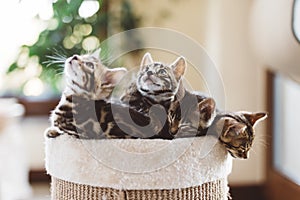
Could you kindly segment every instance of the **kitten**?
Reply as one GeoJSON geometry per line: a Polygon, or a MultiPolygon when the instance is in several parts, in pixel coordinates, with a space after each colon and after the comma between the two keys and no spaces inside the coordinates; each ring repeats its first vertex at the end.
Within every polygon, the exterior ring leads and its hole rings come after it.
{"type": "Polygon", "coordinates": [[[186,137],[203,136],[207,134],[203,130],[207,129],[212,123],[216,114],[216,106],[215,101],[211,98],[205,95],[198,92],[193,91],[192,93],[186,92],[184,97],[179,101],[172,101],[168,112],[169,120],[169,131],[173,134],[175,138],[186,137]]]}
{"type": "Polygon", "coordinates": [[[254,128],[260,120],[264,120],[267,116],[267,114],[263,112],[252,113],[248,112],[235,112],[231,113],[218,113],[213,123],[208,131],[213,134],[218,134],[219,140],[225,147],[230,154],[235,158],[247,159],[249,156],[249,152],[252,147],[255,136],[255,132],[254,128]]]}
{"type": "Polygon", "coordinates": [[[145,134],[153,134],[151,131],[156,131],[155,127],[148,128],[146,131],[134,125],[137,124],[142,127],[147,126],[150,122],[150,118],[123,105],[109,103],[108,100],[112,92],[114,87],[127,71],[123,68],[109,69],[103,65],[98,57],[99,52],[95,52],[94,54],[81,56],[75,55],[69,58],[65,62],[64,74],[66,79],[66,87],[59,103],[51,115],[51,127],[46,130],[47,137],[53,138],[65,133],[77,137],[75,138],[92,139],[117,138],[143,138],[145,134]],[[146,132],[150,130],[151,133],[146,132]]]}
{"type": "Polygon", "coordinates": [[[160,62],[154,62],[150,53],[146,53],[141,62],[140,69],[137,76],[136,82],[132,83],[125,93],[121,98],[121,101],[127,104],[138,111],[147,114],[152,106],[157,104],[161,105],[167,114],[167,122],[162,131],[153,137],[154,138],[172,139],[179,137],[190,137],[195,136],[212,123],[215,115],[215,101],[211,98],[201,95],[191,93],[185,89],[182,82],[182,78],[186,69],[186,60],[182,57],[177,58],[172,64],[166,65],[160,62]]]}

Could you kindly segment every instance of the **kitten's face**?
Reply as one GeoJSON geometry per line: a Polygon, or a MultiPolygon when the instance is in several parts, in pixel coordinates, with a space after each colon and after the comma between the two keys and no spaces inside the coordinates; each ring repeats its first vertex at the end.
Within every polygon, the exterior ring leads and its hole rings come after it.
{"type": "Polygon", "coordinates": [[[247,159],[249,156],[249,152],[252,146],[255,135],[254,126],[260,121],[266,118],[266,113],[250,113],[240,112],[238,113],[234,113],[234,117],[227,116],[221,119],[219,124],[223,124],[223,126],[220,137],[221,142],[223,143],[231,155],[235,158],[247,159]]]}
{"type": "MultiPolygon", "coordinates": [[[[75,55],[67,59],[65,63],[65,68],[64,72],[66,77],[67,87],[71,92],[71,93],[88,96],[89,98],[96,99],[103,99],[108,98],[111,94],[114,87],[121,79],[126,72],[126,69],[122,68],[109,69],[102,64],[100,60],[96,54],[92,55],[75,55]]],[[[99,55],[99,52],[96,53],[99,55]]]]}
{"type": "Polygon", "coordinates": [[[183,57],[179,57],[174,63],[170,65],[166,65],[159,62],[154,62],[150,54],[146,53],[143,58],[141,64],[140,71],[139,71],[136,83],[137,85],[137,89],[144,95],[149,97],[158,102],[168,100],[173,98],[177,92],[180,84],[181,78],[183,76],[186,66],[186,62],[183,57]]]}

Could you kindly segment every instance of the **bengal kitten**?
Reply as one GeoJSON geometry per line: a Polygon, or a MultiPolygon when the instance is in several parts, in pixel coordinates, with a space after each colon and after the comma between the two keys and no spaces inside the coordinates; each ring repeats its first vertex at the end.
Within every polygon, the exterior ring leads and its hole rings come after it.
{"type": "Polygon", "coordinates": [[[182,82],[182,78],[186,69],[186,61],[184,57],[179,57],[172,64],[168,65],[158,62],[154,62],[150,53],[146,53],[141,62],[140,69],[138,73],[136,81],[132,83],[125,93],[121,98],[121,101],[128,104],[133,108],[140,112],[147,114],[152,106],[157,104],[163,106],[164,109],[167,115],[167,122],[161,132],[152,137],[155,138],[171,139],[181,137],[188,137],[199,136],[202,132],[201,131],[209,126],[212,122],[215,116],[216,108],[215,101],[211,98],[203,95],[191,93],[185,89],[182,82]]]}
{"type": "Polygon", "coordinates": [[[220,142],[224,145],[227,150],[234,158],[247,159],[249,156],[249,152],[252,147],[255,136],[255,127],[259,121],[266,119],[267,114],[263,112],[252,113],[248,112],[234,112],[228,113],[218,113],[213,123],[208,131],[213,134],[218,134],[220,142]]]}
{"type": "Polygon", "coordinates": [[[64,74],[66,79],[66,87],[59,103],[52,113],[50,119],[51,123],[51,127],[46,130],[46,137],[53,138],[66,133],[77,138],[88,139],[126,138],[143,138],[145,134],[149,135],[153,135],[152,131],[157,131],[154,126],[146,130],[141,128],[150,124],[150,118],[123,105],[109,103],[108,100],[115,86],[127,71],[123,68],[109,69],[103,65],[98,57],[99,51],[91,55],[75,55],[68,58],[65,62],[64,74]]]}

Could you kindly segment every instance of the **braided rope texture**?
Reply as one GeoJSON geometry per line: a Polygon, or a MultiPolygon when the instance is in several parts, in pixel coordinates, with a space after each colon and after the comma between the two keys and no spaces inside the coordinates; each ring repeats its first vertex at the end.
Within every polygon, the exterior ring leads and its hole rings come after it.
{"type": "Polygon", "coordinates": [[[227,183],[227,179],[221,179],[211,182],[205,183],[199,186],[189,187],[189,188],[152,190],[121,190],[110,188],[98,187],[74,183],[52,177],[51,190],[51,200],[227,200],[229,196],[227,183]]]}

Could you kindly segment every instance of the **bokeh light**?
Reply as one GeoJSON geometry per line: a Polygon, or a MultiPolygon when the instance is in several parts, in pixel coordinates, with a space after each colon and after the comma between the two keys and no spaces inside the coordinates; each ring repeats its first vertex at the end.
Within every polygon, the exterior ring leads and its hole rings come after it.
{"type": "Polygon", "coordinates": [[[82,43],[82,46],[84,50],[88,51],[92,51],[98,48],[100,44],[100,42],[98,38],[94,36],[90,36],[90,37],[85,38],[82,43]]]}
{"type": "Polygon", "coordinates": [[[24,86],[23,91],[24,95],[29,96],[37,96],[41,95],[44,91],[44,85],[40,78],[35,77],[35,78],[30,79],[24,86]]]}
{"type": "Polygon", "coordinates": [[[80,17],[85,18],[91,17],[92,16],[99,10],[100,6],[98,1],[94,0],[84,0],[79,8],[78,12],[79,12],[80,17]]]}

